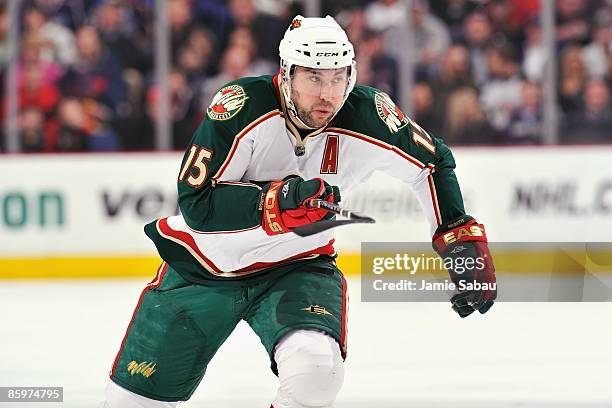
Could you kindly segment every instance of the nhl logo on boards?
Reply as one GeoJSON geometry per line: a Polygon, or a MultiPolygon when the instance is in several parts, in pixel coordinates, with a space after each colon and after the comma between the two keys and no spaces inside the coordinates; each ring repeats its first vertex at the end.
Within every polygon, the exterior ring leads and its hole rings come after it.
{"type": "Polygon", "coordinates": [[[395,104],[387,94],[382,92],[375,92],[375,104],[377,112],[380,118],[393,133],[396,133],[408,124],[408,119],[395,104]]]}
{"type": "Polygon", "coordinates": [[[207,114],[210,119],[215,120],[227,120],[236,115],[242,108],[248,98],[243,88],[239,85],[229,85],[219,90],[217,94],[214,97],[210,105],[207,109],[207,114]]]}

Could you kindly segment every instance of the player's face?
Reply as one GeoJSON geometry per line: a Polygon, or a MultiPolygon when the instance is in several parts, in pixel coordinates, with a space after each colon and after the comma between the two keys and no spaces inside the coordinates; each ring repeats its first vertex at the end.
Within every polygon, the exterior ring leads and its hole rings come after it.
{"type": "Polygon", "coordinates": [[[319,128],[326,125],[333,115],[342,105],[346,89],[348,85],[348,71],[347,67],[336,69],[316,69],[301,67],[296,67],[295,72],[291,79],[291,98],[293,102],[301,120],[307,125],[313,128],[319,128]]]}

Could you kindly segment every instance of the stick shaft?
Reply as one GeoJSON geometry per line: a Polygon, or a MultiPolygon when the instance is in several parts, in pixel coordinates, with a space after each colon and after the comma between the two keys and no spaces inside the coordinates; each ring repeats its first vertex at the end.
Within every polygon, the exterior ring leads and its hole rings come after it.
{"type": "Polygon", "coordinates": [[[323,200],[318,199],[314,199],[309,202],[308,206],[327,209],[329,211],[347,218],[354,218],[353,212],[345,209],[336,204],[323,200]]]}

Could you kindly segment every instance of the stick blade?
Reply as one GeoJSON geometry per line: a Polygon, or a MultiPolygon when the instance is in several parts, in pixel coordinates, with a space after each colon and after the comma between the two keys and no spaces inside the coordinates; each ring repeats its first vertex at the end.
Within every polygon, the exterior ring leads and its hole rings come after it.
{"type": "Polygon", "coordinates": [[[371,224],[376,222],[374,219],[366,216],[359,216],[359,218],[348,219],[344,220],[327,220],[319,221],[309,224],[294,228],[292,231],[301,237],[305,237],[319,233],[335,227],[352,224],[363,223],[371,224]]]}

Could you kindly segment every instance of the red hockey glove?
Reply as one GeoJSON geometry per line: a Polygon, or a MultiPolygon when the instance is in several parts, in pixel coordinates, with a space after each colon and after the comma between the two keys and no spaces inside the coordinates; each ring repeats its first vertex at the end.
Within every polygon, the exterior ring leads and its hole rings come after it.
{"type": "Polygon", "coordinates": [[[260,206],[262,213],[262,226],[268,235],[275,235],[288,232],[294,228],[324,219],[332,218],[333,214],[325,209],[308,207],[308,202],[313,199],[321,199],[337,204],[340,200],[339,187],[331,186],[320,178],[316,178],[305,181],[300,177],[294,177],[287,180],[274,181],[263,188],[260,206]]]}
{"type": "Polygon", "coordinates": [[[486,233],[483,225],[476,222],[472,217],[465,215],[453,221],[439,227],[433,237],[433,246],[436,252],[441,256],[453,282],[457,287],[458,293],[451,298],[452,308],[463,318],[477,310],[482,314],[486,313],[492,306],[497,295],[495,270],[490,252],[487,243],[486,233]]]}

